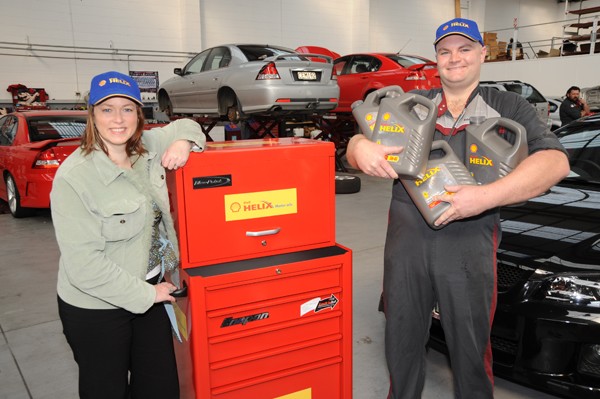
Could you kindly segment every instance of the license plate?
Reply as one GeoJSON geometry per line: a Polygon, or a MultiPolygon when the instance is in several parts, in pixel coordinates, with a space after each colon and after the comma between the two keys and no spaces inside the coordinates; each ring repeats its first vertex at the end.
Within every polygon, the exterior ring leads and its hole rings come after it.
{"type": "Polygon", "coordinates": [[[297,74],[298,80],[306,80],[313,81],[317,80],[317,76],[316,72],[304,71],[298,71],[297,74]]]}

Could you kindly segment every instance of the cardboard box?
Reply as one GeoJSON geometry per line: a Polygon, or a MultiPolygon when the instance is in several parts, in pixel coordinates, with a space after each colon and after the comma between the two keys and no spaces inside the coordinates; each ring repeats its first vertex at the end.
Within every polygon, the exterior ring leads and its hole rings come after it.
{"type": "Polygon", "coordinates": [[[484,43],[486,43],[486,44],[491,41],[495,42],[496,40],[497,42],[497,33],[495,32],[483,32],[484,43]]]}
{"type": "Polygon", "coordinates": [[[550,57],[555,57],[560,56],[560,49],[550,49],[550,51],[548,55],[550,57]]]}

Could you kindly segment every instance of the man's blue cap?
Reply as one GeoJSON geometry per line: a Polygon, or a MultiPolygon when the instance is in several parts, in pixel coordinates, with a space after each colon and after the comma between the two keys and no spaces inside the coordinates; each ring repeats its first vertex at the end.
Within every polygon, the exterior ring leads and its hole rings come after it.
{"type": "Polygon", "coordinates": [[[138,84],[130,76],[114,71],[110,71],[97,75],[92,79],[88,103],[93,106],[111,97],[119,96],[128,98],[142,106],[141,95],[138,84]]]}
{"type": "Polygon", "coordinates": [[[441,25],[436,32],[436,38],[434,42],[434,47],[441,40],[446,37],[452,35],[461,35],[473,41],[479,42],[483,46],[485,46],[476,21],[460,18],[455,18],[441,25]]]}

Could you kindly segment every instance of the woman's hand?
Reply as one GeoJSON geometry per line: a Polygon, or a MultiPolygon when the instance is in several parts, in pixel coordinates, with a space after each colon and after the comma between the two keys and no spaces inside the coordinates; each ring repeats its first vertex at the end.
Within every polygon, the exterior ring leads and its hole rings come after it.
{"type": "Polygon", "coordinates": [[[154,286],[156,293],[154,303],[159,303],[168,301],[171,302],[175,302],[175,298],[170,295],[172,293],[177,289],[173,284],[166,282],[159,283],[154,286]]]}
{"type": "Polygon", "coordinates": [[[170,145],[167,149],[163,155],[161,159],[162,166],[170,170],[175,170],[179,168],[184,166],[188,159],[193,143],[187,140],[177,140],[170,145]]]}

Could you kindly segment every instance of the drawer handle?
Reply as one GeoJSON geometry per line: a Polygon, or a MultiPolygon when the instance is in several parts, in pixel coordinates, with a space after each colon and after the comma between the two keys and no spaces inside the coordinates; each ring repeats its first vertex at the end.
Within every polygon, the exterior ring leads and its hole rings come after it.
{"type": "Polygon", "coordinates": [[[269,235],[274,235],[280,232],[281,228],[277,228],[268,230],[260,231],[248,231],[246,232],[246,236],[251,237],[257,237],[269,235]]]}

